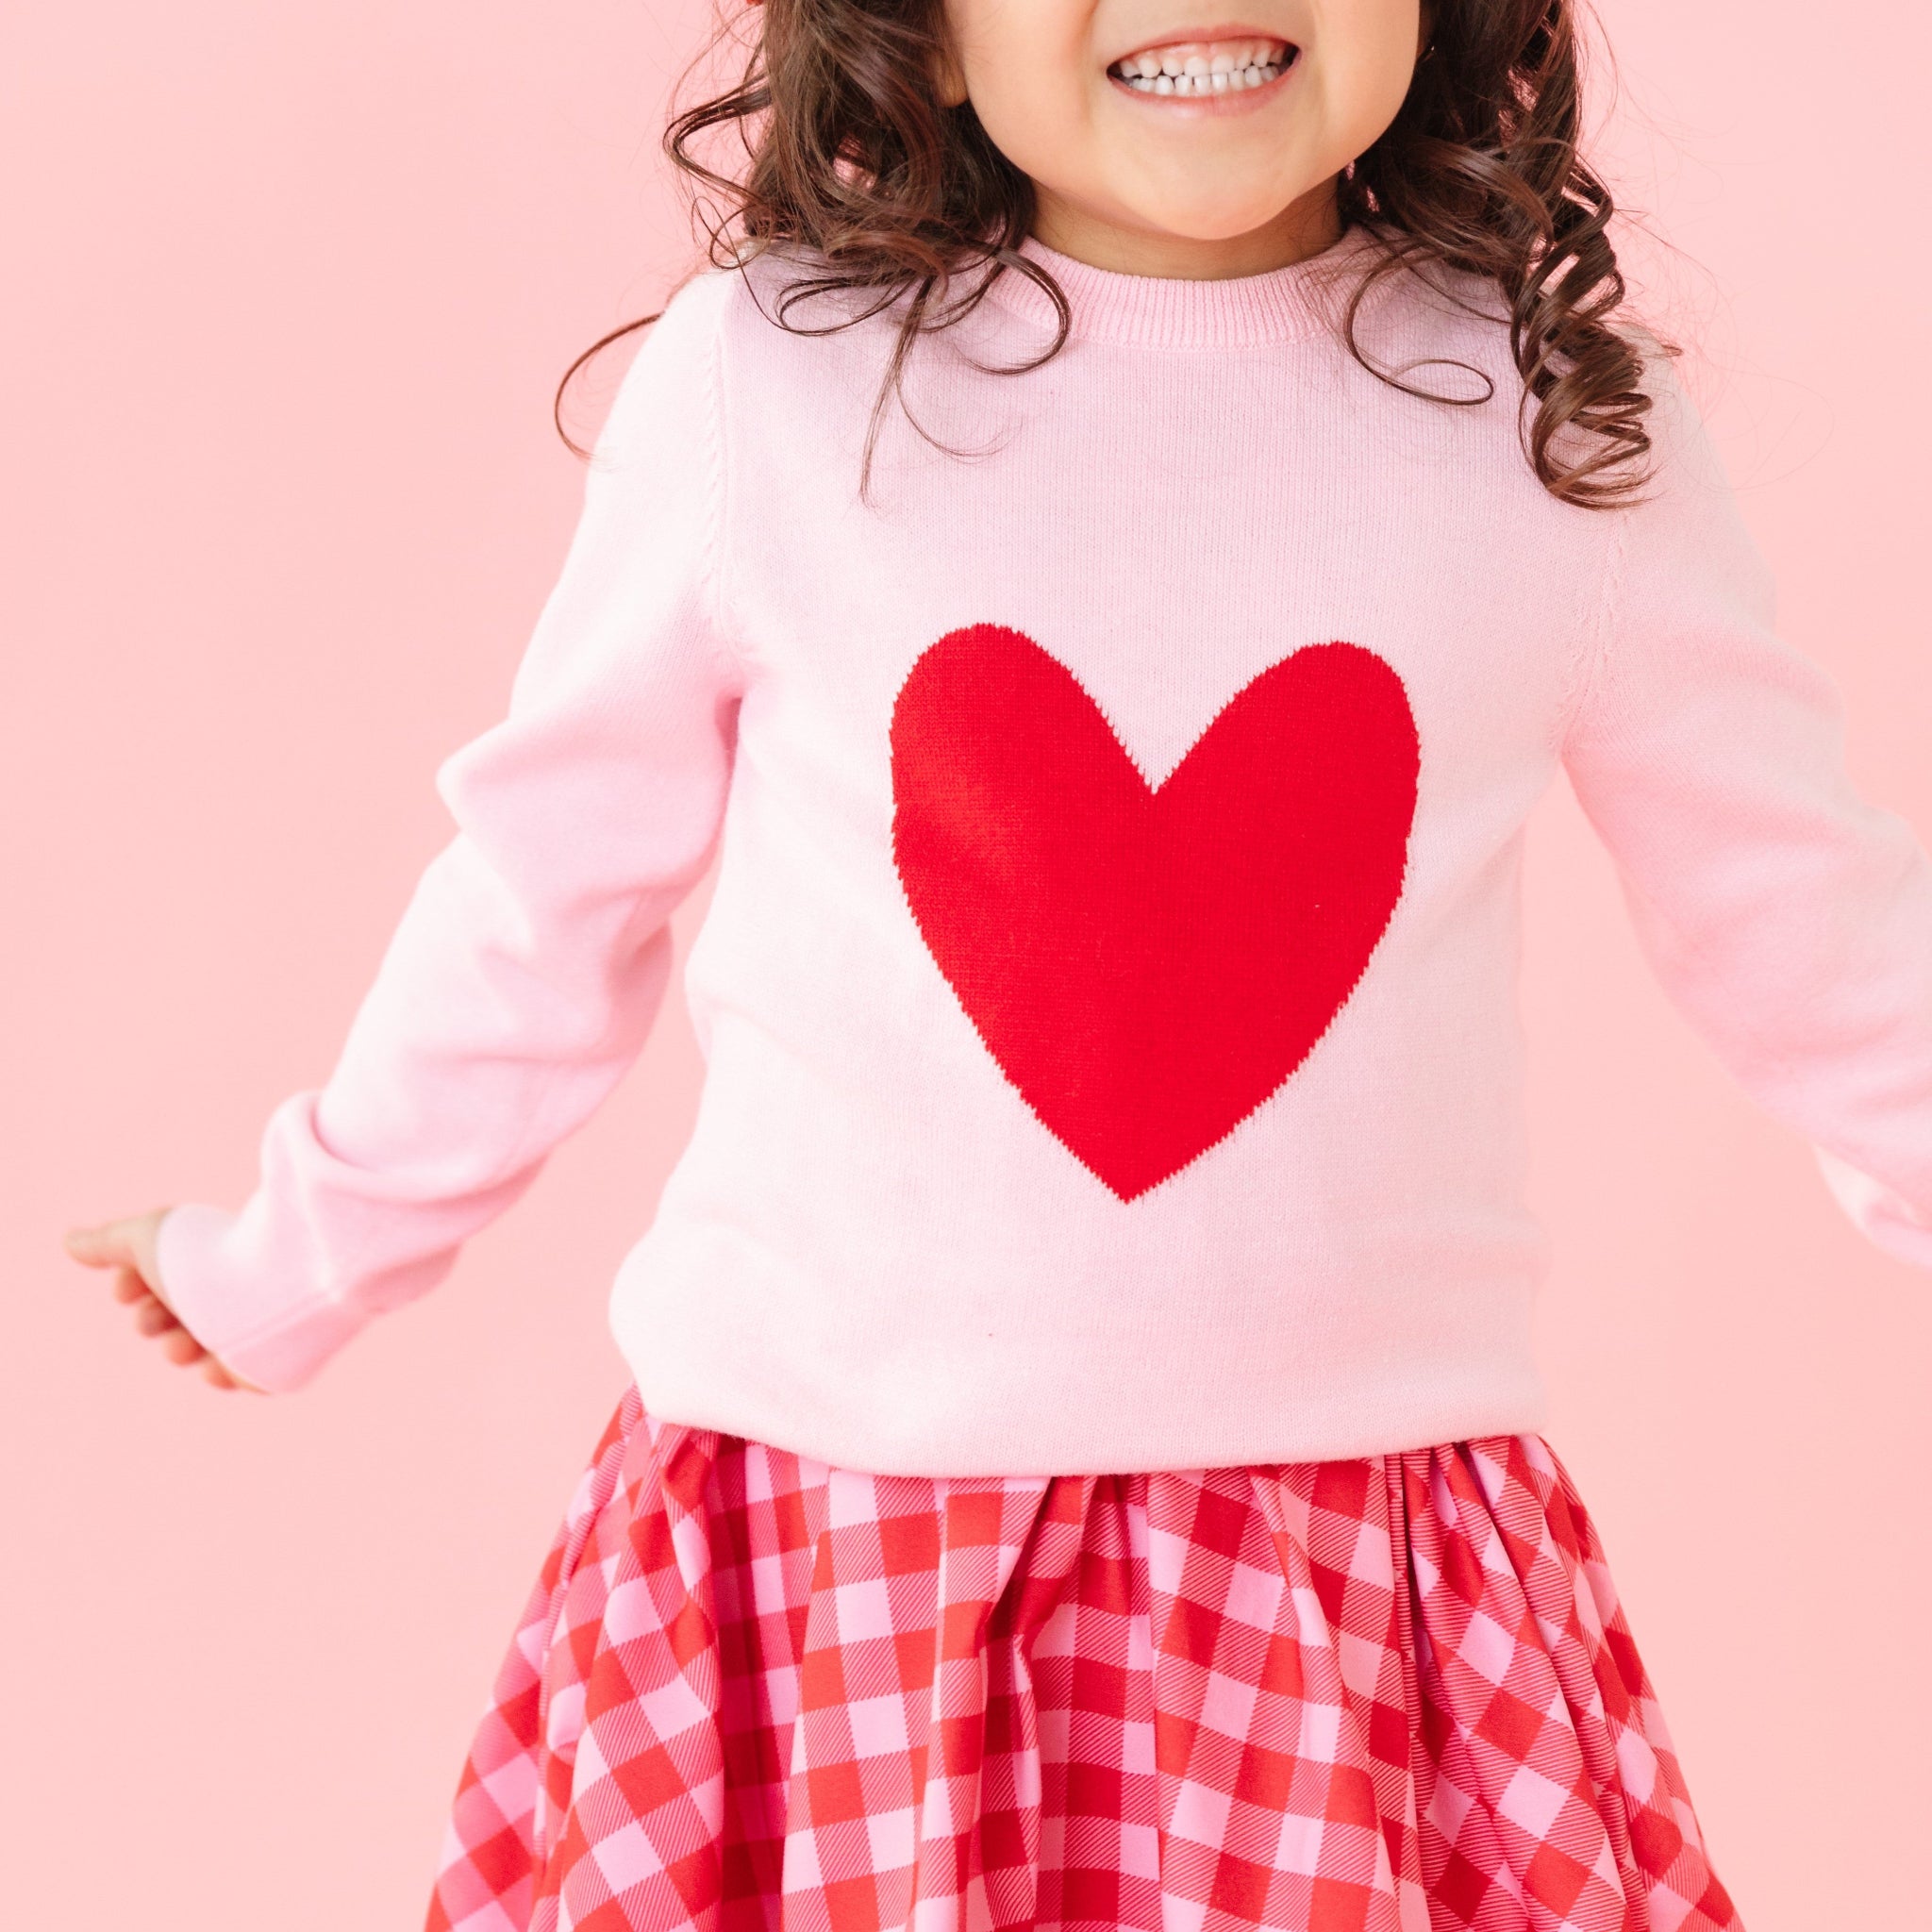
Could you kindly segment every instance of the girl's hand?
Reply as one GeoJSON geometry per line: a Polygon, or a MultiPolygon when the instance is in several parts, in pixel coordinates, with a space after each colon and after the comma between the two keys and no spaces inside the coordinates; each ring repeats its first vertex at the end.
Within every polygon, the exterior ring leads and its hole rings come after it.
{"type": "Polygon", "coordinates": [[[162,1298],[156,1257],[158,1230],[166,1208],[142,1215],[68,1231],[64,1241],[69,1253],[86,1265],[118,1269],[113,1291],[117,1299],[133,1304],[136,1325],[145,1335],[159,1338],[170,1359],[184,1367],[202,1362],[204,1377],[215,1387],[269,1392],[229,1371],[187,1330],[162,1298]]]}

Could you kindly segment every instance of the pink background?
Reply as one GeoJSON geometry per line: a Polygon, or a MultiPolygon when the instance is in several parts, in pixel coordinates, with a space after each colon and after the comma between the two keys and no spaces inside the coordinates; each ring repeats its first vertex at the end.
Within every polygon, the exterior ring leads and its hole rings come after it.
{"type": "MultiPolygon", "coordinates": [[[[698,1067],[680,1013],[667,1013],[636,1074],[439,1292],[368,1334],[299,1399],[222,1395],[167,1363],[58,1241],[63,1226],[186,1197],[239,1202],[270,1105],[322,1077],[418,870],[446,835],[432,767],[492,718],[574,522],[582,478],[547,426],[550,384],[576,347],[661,292],[688,244],[654,148],[669,81],[699,35],[694,6],[105,0],[16,19],[0,81],[5,438],[0,588],[6,947],[0,1243],[14,1325],[1,1361],[8,1740],[0,1778],[13,1923],[291,1932],[417,1924],[471,1727],[573,1480],[625,1381],[603,1322],[607,1285],[687,1130],[698,1067]]],[[[1535,826],[1528,982],[1540,1198],[1558,1244],[1541,1335],[1557,1398],[1550,1436],[1591,1501],[1723,1874],[1756,1932],[1920,1922],[1915,1854],[1931,1801],[1924,1494],[1929,1282],[1863,1246],[1828,1203],[1803,1146],[1753,1112],[1644,976],[1602,856],[1561,791],[1535,826]]],[[[1932,663],[1923,622],[1925,258],[1898,217],[1921,176],[1926,24],[1893,8],[1875,58],[1819,41],[1815,7],[1606,0],[1625,84],[1610,172],[1690,258],[1645,254],[1652,309],[1698,338],[1706,400],[1781,585],[1783,628],[1841,679],[1857,777],[1932,832],[1932,663]]]]}

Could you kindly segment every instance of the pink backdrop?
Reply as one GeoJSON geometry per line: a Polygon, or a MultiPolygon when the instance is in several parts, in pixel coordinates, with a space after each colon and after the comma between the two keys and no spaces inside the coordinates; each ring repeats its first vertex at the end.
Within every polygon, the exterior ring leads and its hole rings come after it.
{"type": "MultiPolygon", "coordinates": [[[[624,1383],[603,1300],[688,1125],[698,1067],[680,1014],[668,1013],[633,1078],[438,1293],[368,1334],[299,1399],[221,1395],[167,1363],[58,1241],[64,1225],[186,1197],[239,1201],[269,1106],[324,1074],[416,873],[446,834],[432,767],[492,717],[573,523],[582,481],[546,424],[549,384],[576,346],[661,292],[687,244],[654,151],[669,80],[699,32],[693,0],[661,6],[104,0],[16,20],[0,80],[5,437],[0,581],[6,957],[0,1245],[15,1325],[1,1360],[8,1741],[0,1774],[13,1923],[288,1932],[417,1924],[466,1739],[574,1476],[624,1383]]],[[[1828,1203],[1802,1147],[1745,1104],[1643,974],[1604,859],[1562,793],[1535,828],[1528,982],[1540,1194],[1560,1257],[1541,1318],[1557,1446],[1591,1500],[1724,1875],[1756,1932],[1920,1922],[1913,1854],[1932,1801],[1924,1618],[1928,1280],[1865,1249],[1828,1203]]],[[[1611,173],[1691,259],[1647,258],[1652,305],[1700,340],[1704,392],[1782,587],[1783,626],[1845,685],[1857,776],[1932,833],[1932,666],[1921,608],[1928,405],[1914,372],[1932,280],[1897,210],[1917,193],[1927,26],[1894,8],[1879,57],[1847,64],[1812,7],[1605,0],[1625,82],[1611,173]]]]}

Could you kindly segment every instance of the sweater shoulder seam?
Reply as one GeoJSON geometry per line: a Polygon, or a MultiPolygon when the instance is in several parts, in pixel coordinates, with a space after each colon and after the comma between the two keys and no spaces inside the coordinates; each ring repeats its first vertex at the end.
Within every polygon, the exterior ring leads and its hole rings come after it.
{"type": "MultiPolygon", "coordinates": [[[[742,681],[745,667],[741,641],[732,618],[728,581],[730,491],[729,432],[724,395],[724,370],[726,320],[739,295],[735,285],[724,288],[715,296],[703,375],[708,508],[706,524],[703,597],[707,629],[715,663],[734,687],[742,681]]],[[[717,268],[713,273],[740,279],[738,270],[717,268]]]]}
{"type": "Polygon", "coordinates": [[[1626,508],[1609,513],[1613,527],[1605,538],[1594,609],[1572,656],[1560,714],[1559,747],[1566,747],[1579,721],[1603,684],[1617,611],[1624,591],[1630,513],[1626,508]]]}

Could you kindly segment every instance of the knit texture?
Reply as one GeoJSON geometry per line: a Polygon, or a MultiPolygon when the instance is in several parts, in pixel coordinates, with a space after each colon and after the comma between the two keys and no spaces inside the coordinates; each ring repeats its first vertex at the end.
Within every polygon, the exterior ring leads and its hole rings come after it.
{"type": "MultiPolygon", "coordinates": [[[[1522,454],[1516,376],[1495,297],[1466,277],[1391,277],[1362,308],[1364,348],[1461,406],[1404,394],[1354,361],[1334,325],[1372,243],[1357,231],[1310,261],[1234,281],[1158,280],[1091,268],[1028,241],[1071,303],[1068,346],[1024,375],[1055,325],[1043,293],[1013,273],[908,365],[908,418],[886,415],[868,502],[857,491],[859,453],[895,315],[808,337],[769,319],[792,267],[779,255],[697,275],[647,334],[599,441],[580,526],[498,722],[437,772],[458,831],[424,872],[328,1078],[271,1114],[257,1189],[238,1211],[188,1202],[160,1226],[163,1290],[203,1344],[265,1388],[295,1390],[372,1318],[434,1287],[467,1237],[508,1206],[634,1059],[667,990],[670,912],[717,858],[716,892],[686,973],[708,1078],[694,1135],[611,1291],[611,1328],[652,1413],[877,1473],[1008,1475],[1185,1468],[1374,1455],[1542,1424],[1529,1314],[1547,1243],[1523,1201],[1518,899],[1524,818],[1561,767],[1617,861],[1642,943],[1668,991],[1759,1102],[1811,1141],[1847,1213],[1892,1254],[1932,1265],[1932,867],[1908,826],[1850,789],[1834,685],[1774,633],[1772,580],[1674,369],[1651,360],[1657,474],[1646,502],[1605,514],[1550,497],[1522,454]]],[[[792,320],[824,325],[841,298],[814,298],[792,320]]]]}

